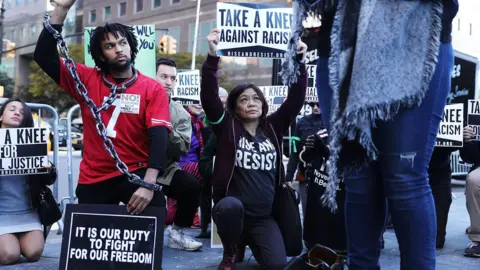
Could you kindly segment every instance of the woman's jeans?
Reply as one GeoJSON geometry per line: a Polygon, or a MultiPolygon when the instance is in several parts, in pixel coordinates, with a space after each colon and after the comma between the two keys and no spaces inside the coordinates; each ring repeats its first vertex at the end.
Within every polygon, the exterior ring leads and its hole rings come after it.
{"type": "MultiPolygon", "coordinates": [[[[405,108],[400,110],[393,120],[385,122],[378,121],[376,127],[372,131],[373,140],[379,151],[378,159],[359,171],[346,175],[344,179],[346,190],[345,215],[350,269],[380,269],[378,263],[381,249],[380,240],[385,225],[387,205],[395,228],[401,254],[401,269],[415,269],[420,270],[435,269],[435,255],[436,221],[435,208],[427,172],[437,133],[450,87],[453,64],[453,50],[451,44],[441,44],[436,68],[426,95],[421,105],[415,108],[405,108]]],[[[317,65],[317,90],[324,123],[329,131],[330,125],[332,91],[328,83],[328,59],[320,58],[317,65]]]]}

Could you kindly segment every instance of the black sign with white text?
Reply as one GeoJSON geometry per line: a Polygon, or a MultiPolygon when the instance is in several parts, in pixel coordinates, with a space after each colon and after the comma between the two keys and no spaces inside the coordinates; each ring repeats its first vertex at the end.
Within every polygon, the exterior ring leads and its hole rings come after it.
{"type": "Polygon", "coordinates": [[[126,206],[114,205],[100,205],[68,204],[66,210],[60,264],[60,270],[125,270],[129,269],[144,270],[150,270],[161,269],[162,261],[164,220],[165,210],[160,208],[149,207],[140,215],[131,215],[126,210],[126,206]]]}
{"type": "Polygon", "coordinates": [[[48,156],[48,138],[49,136],[47,128],[13,128],[9,129],[0,129],[0,175],[26,175],[47,173],[47,169],[43,167],[49,165],[48,156]]]}
{"type": "Polygon", "coordinates": [[[468,100],[476,99],[475,95],[476,87],[477,63],[463,58],[456,55],[454,60],[454,64],[451,79],[451,90],[447,97],[447,104],[462,103],[464,104],[464,123],[468,122],[467,121],[467,116],[468,112],[467,107],[468,100]]]}

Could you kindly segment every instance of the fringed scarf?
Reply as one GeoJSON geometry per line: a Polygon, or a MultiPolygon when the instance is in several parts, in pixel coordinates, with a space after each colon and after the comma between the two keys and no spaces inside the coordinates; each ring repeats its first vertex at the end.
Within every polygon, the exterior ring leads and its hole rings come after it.
{"type": "Polygon", "coordinates": [[[190,109],[186,106],[184,106],[184,107],[191,116],[191,121],[193,130],[197,139],[199,143],[199,147],[197,151],[197,155],[199,159],[203,154],[204,148],[204,143],[202,133],[202,131],[205,126],[200,116],[193,114],[190,109]]]}
{"type": "MultiPolygon", "coordinates": [[[[331,55],[329,59],[329,83],[333,91],[329,136],[331,150],[329,172],[330,179],[325,193],[322,197],[323,203],[333,211],[337,208],[336,197],[337,180],[350,170],[359,168],[377,158],[377,150],[372,140],[371,132],[377,120],[386,121],[392,119],[401,108],[419,106],[427,90],[437,62],[437,55],[440,42],[441,20],[443,9],[442,1],[356,0],[338,0],[331,36],[331,55]]],[[[308,11],[313,9],[307,0],[294,0],[294,12],[295,24],[285,61],[282,66],[281,76],[286,85],[290,85],[296,81],[299,66],[295,62],[296,43],[302,31],[302,22],[306,17],[308,11]]],[[[321,5],[324,0],[319,0],[317,4],[321,5]]]]}

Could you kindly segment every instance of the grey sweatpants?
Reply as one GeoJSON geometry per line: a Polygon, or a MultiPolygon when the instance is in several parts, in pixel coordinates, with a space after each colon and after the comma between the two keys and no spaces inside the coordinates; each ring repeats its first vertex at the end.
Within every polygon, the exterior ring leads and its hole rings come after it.
{"type": "Polygon", "coordinates": [[[465,192],[467,209],[470,217],[470,226],[468,230],[468,235],[471,241],[480,242],[480,168],[478,168],[468,174],[466,181],[466,188],[465,192]]]}

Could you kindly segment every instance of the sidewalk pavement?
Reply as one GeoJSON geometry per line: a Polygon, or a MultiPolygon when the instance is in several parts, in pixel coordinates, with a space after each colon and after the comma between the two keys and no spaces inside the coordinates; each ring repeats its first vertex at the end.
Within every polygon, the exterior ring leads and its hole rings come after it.
{"type": "MultiPolygon", "coordinates": [[[[447,231],[447,240],[444,248],[437,251],[437,270],[451,270],[455,269],[470,270],[479,270],[480,259],[463,257],[463,252],[469,241],[464,231],[469,224],[469,219],[465,205],[464,186],[458,186],[454,188],[454,198],[450,212],[447,231]]],[[[200,252],[187,252],[170,249],[166,247],[167,234],[165,242],[163,265],[163,270],[182,269],[216,269],[218,264],[222,258],[222,249],[210,249],[210,240],[202,240],[204,246],[200,252]]],[[[58,269],[61,243],[61,236],[55,234],[57,232],[51,232],[48,238],[43,256],[39,262],[33,263],[27,263],[22,260],[22,263],[11,266],[0,267],[3,270],[54,270],[58,269]]],[[[385,241],[385,248],[382,252],[380,260],[382,270],[396,270],[400,269],[400,255],[396,238],[392,230],[388,230],[384,235],[385,241]]],[[[255,261],[248,249],[245,262],[238,265],[237,269],[241,270],[248,269],[261,269],[255,261]]],[[[199,233],[198,229],[190,229],[186,232],[193,237],[199,233]]]]}

